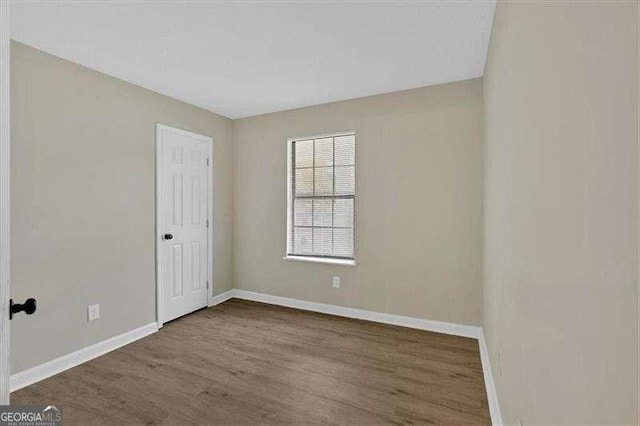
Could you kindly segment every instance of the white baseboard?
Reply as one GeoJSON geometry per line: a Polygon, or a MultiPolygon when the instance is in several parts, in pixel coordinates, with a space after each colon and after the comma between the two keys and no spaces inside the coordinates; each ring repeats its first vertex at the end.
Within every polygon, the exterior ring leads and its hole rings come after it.
{"type": "Polygon", "coordinates": [[[244,290],[234,289],[232,297],[310,311],[388,324],[395,325],[453,335],[478,339],[482,332],[481,327],[429,320],[392,314],[376,312],[341,306],[318,303],[283,297],[275,296],[244,290]]]}
{"type": "Polygon", "coordinates": [[[42,380],[91,360],[112,351],[156,332],[158,329],[157,323],[154,322],[79,350],[15,374],[10,375],[10,389],[12,392],[42,380]]]}
{"type": "Polygon", "coordinates": [[[502,425],[502,419],[485,340],[483,331],[481,327],[437,321],[416,318],[333,305],[305,301],[297,299],[275,296],[244,290],[234,289],[230,291],[231,295],[227,298],[235,298],[254,301],[288,307],[322,313],[406,327],[465,337],[474,338],[478,340],[490,414],[493,425],[502,425]]]}
{"type": "Polygon", "coordinates": [[[226,301],[232,298],[233,296],[234,290],[229,290],[213,297],[207,306],[211,307],[217,305],[226,301]]]}
{"type": "MultiPolygon", "coordinates": [[[[481,327],[429,320],[326,304],[312,302],[237,289],[231,289],[212,298],[208,306],[215,306],[233,298],[248,300],[322,313],[412,328],[477,339],[479,343],[479,347],[490,413],[493,425],[502,425],[502,419],[485,339],[483,331],[481,327]]],[[[158,325],[154,322],[37,366],[12,375],[10,379],[10,388],[12,392],[76,366],[133,342],[154,333],[158,330],[158,325]]]]}
{"type": "Polygon", "coordinates": [[[484,378],[490,414],[493,425],[502,425],[503,422],[499,405],[497,393],[490,363],[489,354],[485,339],[484,332],[482,332],[478,338],[484,378]]]}

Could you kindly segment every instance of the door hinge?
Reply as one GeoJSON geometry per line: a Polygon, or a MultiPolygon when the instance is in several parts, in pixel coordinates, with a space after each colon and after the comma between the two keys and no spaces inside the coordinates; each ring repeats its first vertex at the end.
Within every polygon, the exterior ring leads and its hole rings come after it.
{"type": "Polygon", "coordinates": [[[209,228],[209,219],[206,219],[206,227],[209,228]]]}
{"type": "Polygon", "coordinates": [[[206,160],[206,165],[209,166],[210,165],[210,161],[208,157],[206,160]]]}
{"type": "Polygon", "coordinates": [[[207,284],[207,289],[209,289],[209,285],[210,285],[209,281],[207,279],[206,286],[207,284]]]}

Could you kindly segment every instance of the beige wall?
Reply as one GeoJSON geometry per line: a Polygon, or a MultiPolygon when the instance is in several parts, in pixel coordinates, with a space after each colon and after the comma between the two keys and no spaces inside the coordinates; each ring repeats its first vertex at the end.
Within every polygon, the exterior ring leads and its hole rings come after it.
{"type": "Polygon", "coordinates": [[[504,420],[509,424],[521,419],[525,424],[592,423],[610,424],[637,423],[637,261],[638,133],[637,3],[500,2],[497,6],[484,84],[486,156],[486,189],[484,325],[504,420]]]}
{"type": "Polygon", "coordinates": [[[234,121],[234,282],[236,288],[298,299],[429,319],[476,325],[481,323],[481,235],[482,211],[481,80],[461,82],[270,114],[234,121]],[[306,136],[348,130],[356,131],[356,267],[305,263],[283,260],[286,244],[286,142],[289,137],[306,136]],[[335,274],[342,278],[341,289],[332,288],[331,279],[335,274]]]}
{"type": "Polygon", "coordinates": [[[11,203],[11,237],[12,297],[18,301],[34,295],[38,300],[38,312],[31,317],[20,315],[11,322],[12,369],[14,373],[105,339],[155,321],[155,123],[159,122],[214,137],[214,290],[219,293],[232,287],[232,157],[230,120],[16,43],[11,44],[11,142],[12,148],[11,203]],[[86,310],[89,303],[101,303],[101,319],[89,323],[86,319],[86,310]]]}
{"type": "Polygon", "coordinates": [[[154,126],[157,121],[214,137],[214,287],[216,295],[233,287],[287,297],[435,320],[484,326],[505,422],[512,423],[630,423],[638,421],[637,304],[638,109],[636,3],[498,3],[485,79],[465,81],[232,121],[13,42],[12,53],[12,298],[38,297],[38,314],[12,321],[12,372],[20,371],[155,320],[154,199],[154,126]],[[286,243],[286,138],[346,130],[356,131],[356,267],[283,261],[286,243]],[[101,320],[86,322],[86,305],[101,303],[101,320]],[[330,286],[333,274],[342,277],[342,289],[330,286]],[[483,300],[483,231],[484,237],[484,307],[483,300]]]}

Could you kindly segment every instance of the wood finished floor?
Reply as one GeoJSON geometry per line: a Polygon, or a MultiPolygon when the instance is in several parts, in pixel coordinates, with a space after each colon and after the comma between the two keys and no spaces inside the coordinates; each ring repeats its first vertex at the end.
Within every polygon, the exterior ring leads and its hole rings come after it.
{"type": "Polygon", "coordinates": [[[170,323],[155,334],[12,394],[12,404],[56,404],[64,406],[64,424],[71,425],[134,423],[141,424],[281,424],[285,423],[380,424],[491,424],[477,340],[232,299],[220,305],[197,312],[170,323]]]}

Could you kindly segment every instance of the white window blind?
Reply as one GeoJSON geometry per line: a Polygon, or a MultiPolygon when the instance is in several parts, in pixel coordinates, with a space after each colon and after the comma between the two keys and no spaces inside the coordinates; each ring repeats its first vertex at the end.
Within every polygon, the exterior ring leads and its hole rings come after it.
{"type": "Polygon", "coordinates": [[[355,155],[355,135],[351,133],[327,137],[302,139],[291,141],[289,167],[289,229],[288,255],[348,259],[354,259],[355,155]]]}

